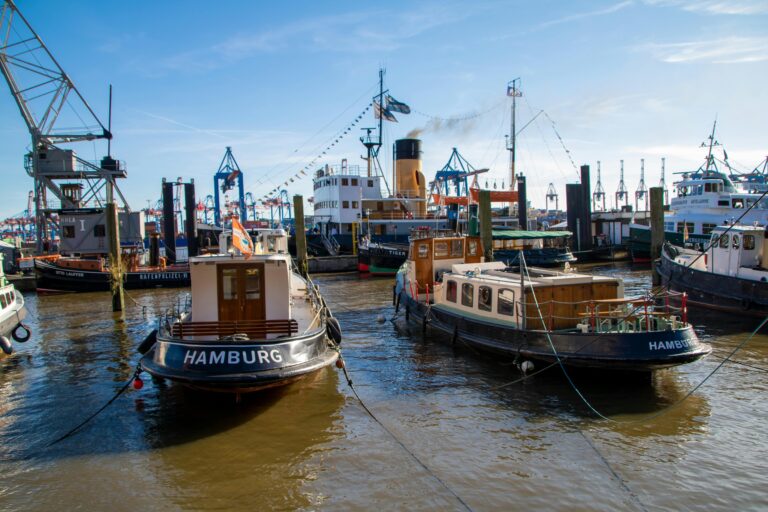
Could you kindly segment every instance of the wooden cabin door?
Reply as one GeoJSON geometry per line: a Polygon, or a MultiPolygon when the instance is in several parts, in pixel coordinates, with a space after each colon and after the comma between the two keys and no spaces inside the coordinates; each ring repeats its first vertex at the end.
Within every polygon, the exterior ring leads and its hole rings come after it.
{"type": "Polygon", "coordinates": [[[257,320],[265,318],[264,277],[264,266],[262,262],[252,264],[227,264],[219,265],[217,269],[218,295],[218,315],[219,321],[230,321],[257,320]]]}

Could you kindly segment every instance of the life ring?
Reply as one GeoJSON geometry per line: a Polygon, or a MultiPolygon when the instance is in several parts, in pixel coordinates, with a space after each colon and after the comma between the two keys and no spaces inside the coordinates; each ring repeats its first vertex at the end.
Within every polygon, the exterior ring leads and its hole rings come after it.
{"type": "Polygon", "coordinates": [[[12,342],[5,336],[0,336],[0,348],[2,348],[2,350],[6,355],[10,355],[12,354],[14,349],[13,348],[12,342]]]}
{"type": "Polygon", "coordinates": [[[157,342],[157,329],[155,329],[149,333],[149,334],[142,342],[138,347],[138,352],[143,355],[147,353],[157,342]]]}
{"type": "Polygon", "coordinates": [[[31,336],[31,330],[27,326],[20,322],[14,329],[11,333],[11,335],[15,341],[20,342],[18,343],[23,343],[29,340],[31,336]],[[23,336],[17,334],[20,327],[22,329],[27,333],[23,336]]]}
{"type": "Polygon", "coordinates": [[[340,325],[338,321],[335,317],[330,316],[326,321],[326,330],[328,335],[335,344],[339,345],[342,340],[342,333],[340,325]]]}

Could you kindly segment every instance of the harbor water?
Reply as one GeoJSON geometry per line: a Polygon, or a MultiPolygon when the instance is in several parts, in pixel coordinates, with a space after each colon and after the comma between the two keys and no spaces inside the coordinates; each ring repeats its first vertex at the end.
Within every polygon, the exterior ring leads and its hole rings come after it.
{"type": "MultiPolygon", "coordinates": [[[[343,353],[355,389],[375,420],[358,401],[341,372],[333,366],[289,387],[248,396],[238,403],[230,396],[199,393],[146,379],[142,390],[129,389],[73,436],[48,446],[111,399],[131,376],[139,358],[135,348],[154,327],[161,312],[175,304],[182,289],[131,291],[124,314],[112,314],[109,294],[42,296],[27,294],[32,339],[0,362],[0,509],[7,511],[58,510],[515,510],[754,510],[767,508],[768,439],[768,336],[756,335],[698,389],[694,390],[760,322],[700,315],[694,318],[699,336],[712,344],[713,354],[697,363],[657,372],[648,380],[617,381],[572,374],[573,383],[556,367],[519,383],[520,374],[511,362],[489,358],[418,328],[409,330],[394,313],[391,279],[366,279],[351,274],[314,277],[344,330],[343,353]]],[[[607,265],[593,271],[625,277],[628,295],[648,289],[649,271],[607,265]]]]}

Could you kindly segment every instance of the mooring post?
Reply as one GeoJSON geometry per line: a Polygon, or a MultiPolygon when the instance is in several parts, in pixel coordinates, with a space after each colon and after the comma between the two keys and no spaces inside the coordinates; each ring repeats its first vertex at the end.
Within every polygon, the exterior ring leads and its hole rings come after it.
{"type": "Polygon", "coordinates": [[[484,257],[486,262],[493,262],[492,222],[491,217],[491,211],[490,190],[481,190],[479,194],[479,213],[480,231],[484,257]]]}
{"type": "Polygon", "coordinates": [[[109,238],[109,263],[111,278],[112,307],[114,312],[122,311],[124,307],[123,282],[122,265],[120,251],[120,239],[118,219],[118,212],[116,203],[113,201],[107,204],[106,212],[107,222],[107,231],[109,238]]]}
{"type": "Polygon", "coordinates": [[[306,234],[304,222],[303,205],[303,195],[294,195],[293,201],[294,203],[294,220],[296,247],[296,255],[300,273],[306,277],[308,273],[307,252],[306,234]]]}
{"type": "Polygon", "coordinates": [[[650,216],[651,235],[650,256],[652,267],[652,282],[653,286],[659,286],[662,282],[655,263],[658,258],[660,258],[662,245],[664,241],[664,222],[663,199],[663,189],[660,187],[650,187],[651,217],[650,216]]]}

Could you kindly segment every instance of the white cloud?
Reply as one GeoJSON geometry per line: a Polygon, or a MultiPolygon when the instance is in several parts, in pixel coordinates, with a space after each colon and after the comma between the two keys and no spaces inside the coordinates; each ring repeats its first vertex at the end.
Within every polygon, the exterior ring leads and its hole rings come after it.
{"type": "Polygon", "coordinates": [[[727,37],[713,40],[683,42],[679,43],[650,43],[636,47],[637,50],[650,52],[659,60],[670,63],[699,62],[707,62],[715,64],[746,63],[763,61],[768,60],[768,37],[727,37]]]}
{"type": "Polygon", "coordinates": [[[610,6],[606,8],[597,10],[572,14],[559,18],[544,22],[536,26],[536,29],[540,29],[547,28],[552,26],[571,22],[608,14],[616,12],[632,5],[636,2],[632,0],[626,0],[610,6]]]}
{"type": "Polygon", "coordinates": [[[707,14],[722,15],[740,15],[763,14],[768,13],[768,3],[764,0],[644,0],[647,5],[654,5],[676,7],[689,12],[698,12],[707,14]]]}

